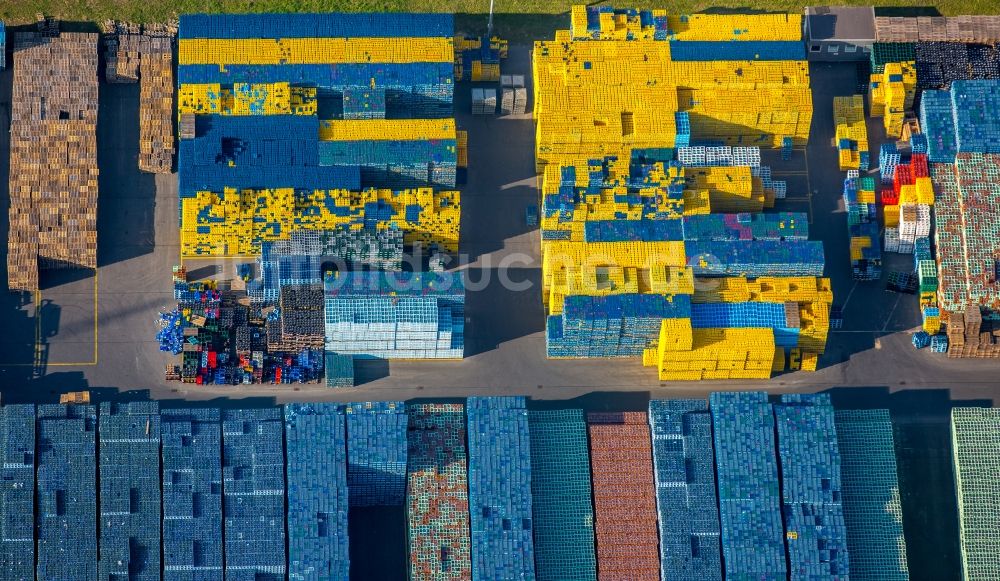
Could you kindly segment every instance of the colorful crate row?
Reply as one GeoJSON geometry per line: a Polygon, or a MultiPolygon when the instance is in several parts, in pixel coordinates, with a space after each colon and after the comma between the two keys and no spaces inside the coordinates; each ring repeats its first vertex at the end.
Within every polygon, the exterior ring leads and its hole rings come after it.
{"type": "Polygon", "coordinates": [[[383,506],[403,506],[405,499],[407,452],[407,422],[406,407],[403,402],[369,402],[349,404],[345,407],[347,430],[347,485],[350,492],[350,505],[354,507],[383,506]]]}
{"type": "Polygon", "coordinates": [[[835,96],[833,100],[834,115],[835,137],[839,161],[840,171],[857,170],[867,171],[870,163],[870,154],[868,144],[866,120],[864,112],[864,104],[862,95],[835,96]]]}
{"type": "Polygon", "coordinates": [[[881,117],[887,136],[898,139],[901,135],[906,111],[911,110],[915,99],[917,80],[917,72],[912,61],[886,63],[882,71],[871,75],[869,81],[869,103],[872,117],[881,117]]]}

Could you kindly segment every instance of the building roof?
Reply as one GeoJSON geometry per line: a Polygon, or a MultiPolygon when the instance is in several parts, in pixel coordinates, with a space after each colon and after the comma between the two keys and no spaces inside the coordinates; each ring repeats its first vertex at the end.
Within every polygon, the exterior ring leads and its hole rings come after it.
{"type": "Polygon", "coordinates": [[[811,41],[835,40],[844,41],[875,41],[875,33],[874,10],[871,6],[863,7],[831,6],[833,7],[807,7],[806,12],[806,23],[807,39],[811,41]]]}

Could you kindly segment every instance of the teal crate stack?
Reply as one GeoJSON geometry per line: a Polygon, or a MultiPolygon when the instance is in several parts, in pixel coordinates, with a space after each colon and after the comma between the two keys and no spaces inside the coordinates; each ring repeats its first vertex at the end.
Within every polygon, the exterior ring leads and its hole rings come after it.
{"type": "Polygon", "coordinates": [[[804,276],[819,277],[823,276],[824,260],[823,242],[796,240],[787,241],[765,240],[717,240],[687,239],[684,243],[688,266],[692,267],[696,276],[742,276],[753,277],[776,276],[804,276]]]}
{"type": "Polygon", "coordinates": [[[825,394],[784,394],[775,409],[781,474],[785,535],[792,580],[813,581],[847,579],[849,571],[849,561],[842,501],[841,464],[834,421],[834,412],[829,396],[825,394]]]}
{"type": "Polygon", "coordinates": [[[349,579],[348,505],[347,457],[345,420],[341,405],[329,403],[303,403],[284,405],[286,454],[288,553],[288,577],[297,581],[323,581],[333,579],[349,579]]]}
{"type": "Polygon", "coordinates": [[[841,460],[844,517],[847,528],[847,543],[850,565],[850,579],[860,581],[908,581],[909,577],[903,528],[902,511],[892,427],[889,411],[884,409],[868,410],[839,410],[835,412],[835,424],[841,460]]]}
{"type": "Polygon", "coordinates": [[[723,562],[726,579],[774,581],[787,579],[787,567],[781,515],[779,482],[776,455],[773,411],[765,392],[713,392],[710,397],[719,497],[723,562]]]}
{"type": "Polygon", "coordinates": [[[139,402],[113,403],[105,402],[100,405],[99,426],[100,539],[99,540],[99,580],[159,581],[161,577],[161,534],[160,415],[158,402],[139,402]]]}
{"type": "Polygon", "coordinates": [[[722,581],[719,509],[715,478],[711,420],[706,400],[651,400],[649,404],[649,420],[651,431],[660,538],[661,578],[676,581],[722,581]]]}
{"type": "Polygon", "coordinates": [[[915,43],[889,42],[876,42],[872,45],[870,56],[871,72],[880,74],[884,72],[885,64],[911,61],[915,61],[915,43]]]}
{"type": "Polygon", "coordinates": [[[38,452],[36,477],[37,487],[36,514],[37,560],[36,581],[90,580],[97,578],[96,440],[98,427],[96,406],[87,405],[68,405],[46,404],[37,406],[36,448],[38,452]]]}
{"type": "Polygon", "coordinates": [[[528,419],[524,396],[504,397],[469,397],[466,408],[469,455],[469,503],[472,557],[472,577],[473,581],[535,580],[531,482],[531,461],[528,419]]]}
{"type": "Polygon", "coordinates": [[[222,524],[222,439],[219,409],[210,408],[192,408],[188,409],[166,409],[161,412],[163,526],[163,581],[223,581],[222,524]]]}
{"type": "Polygon", "coordinates": [[[0,406],[0,508],[0,569],[8,579],[21,580],[33,580],[35,576],[35,525],[34,521],[35,507],[35,430],[36,412],[33,404],[0,406]]]}
{"type": "Polygon", "coordinates": [[[528,411],[531,463],[531,486],[536,580],[541,581],[596,581],[597,575],[595,552],[591,479],[586,424],[582,410],[528,411]]]}
{"type": "Polygon", "coordinates": [[[355,376],[354,359],[352,355],[343,355],[328,351],[324,355],[325,365],[325,379],[327,387],[336,388],[353,387],[355,384],[355,376]]]}
{"type": "Polygon", "coordinates": [[[408,421],[405,403],[400,401],[353,403],[346,405],[347,449],[347,477],[350,506],[355,507],[384,506],[403,506],[405,499],[407,456],[407,433],[408,421]]]}
{"type": "Polygon", "coordinates": [[[225,577],[227,581],[254,581],[271,578],[283,579],[286,574],[285,491],[283,428],[281,410],[277,408],[223,410],[223,507],[225,534],[225,577]]]}
{"type": "Polygon", "coordinates": [[[775,212],[770,213],[707,214],[684,216],[684,238],[712,240],[809,240],[808,214],[799,212],[775,212]]]}

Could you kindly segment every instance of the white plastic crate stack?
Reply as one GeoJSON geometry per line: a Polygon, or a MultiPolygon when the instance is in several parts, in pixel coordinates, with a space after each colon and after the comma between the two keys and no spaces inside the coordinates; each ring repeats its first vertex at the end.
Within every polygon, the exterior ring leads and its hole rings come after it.
{"type": "Polygon", "coordinates": [[[496,89],[472,88],[472,115],[494,115],[497,110],[497,93],[496,89]]]}
{"type": "Polygon", "coordinates": [[[514,114],[514,90],[509,87],[503,87],[501,90],[500,113],[501,116],[509,116],[514,114]]]}
{"type": "Polygon", "coordinates": [[[925,204],[905,204],[900,206],[899,233],[899,253],[912,254],[916,238],[930,236],[931,215],[930,206],[925,204]]]}
{"type": "Polygon", "coordinates": [[[884,245],[884,251],[898,253],[900,252],[900,237],[898,228],[885,228],[884,245]]]}
{"type": "Polygon", "coordinates": [[[526,114],[527,108],[527,89],[525,86],[525,75],[502,75],[501,80],[502,93],[501,110],[503,115],[522,115],[526,114]],[[508,112],[504,112],[506,103],[509,103],[508,112]]]}

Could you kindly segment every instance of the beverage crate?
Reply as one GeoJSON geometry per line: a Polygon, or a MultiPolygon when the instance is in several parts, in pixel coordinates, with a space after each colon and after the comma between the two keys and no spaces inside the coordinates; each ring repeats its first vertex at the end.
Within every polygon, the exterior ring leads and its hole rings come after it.
{"type": "Polygon", "coordinates": [[[37,560],[36,579],[50,581],[69,579],[96,579],[98,575],[96,460],[97,410],[95,406],[74,404],[70,405],[45,404],[37,406],[36,447],[38,451],[36,475],[37,490],[36,509],[37,560]]]}
{"type": "Polygon", "coordinates": [[[285,473],[282,414],[279,408],[258,409],[227,409],[222,412],[223,458],[223,513],[225,517],[225,566],[226,578],[246,579],[269,575],[283,578],[287,571],[286,552],[285,473]]]}
{"type": "Polygon", "coordinates": [[[190,408],[186,409],[165,409],[161,411],[163,522],[163,581],[222,581],[223,575],[222,464],[222,439],[219,409],[209,408],[190,408]]]}
{"type": "Polygon", "coordinates": [[[921,93],[920,106],[920,125],[928,139],[927,150],[928,160],[933,163],[952,163],[957,152],[956,129],[952,108],[951,96],[949,92],[936,90],[926,90],[921,93]]]}
{"type": "Polygon", "coordinates": [[[0,70],[6,69],[6,25],[0,20],[0,70]]]}
{"type": "Polygon", "coordinates": [[[939,334],[931,337],[930,348],[932,353],[947,353],[949,344],[948,336],[939,334]]]}
{"type": "Polygon", "coordinates": [[[650,400],[649,411],[659,527],[661,578],[685,581],[709,581],[722,579],[719,511],[714,470],[715,463],[712,445],[711,420],[705,400],[650,400]]]}
{"type": "MultiPolygon", "coordinates": [[[[9,579],[35,579],[35,460],[36,410],[33,404],[0,406],[0,480],[6,484],[0,489],[0,520],[3,524],[3,530],[0,536],[0,568],[9,579]]],[[[0,40],[2,40],[2,27],[0,27],[0,40]]]]}
{"type": "Polygon", "coordinates": [[[454,33],[454,20],[452,14],[420,14],[374,13],[279,14],[275,13],[251,14],[184,14],[179,17],[178,37],[184,39],[211,38],[219,39],[255,37],[266,38],[308,38],[325,37],[348,38],[375,37],[388,38],[425,37],[451,37],[454,33]]]}
{"type": "Polygon", "coordinates": [[[406,505],[409,579],[466,580],[472,577],[466,447],[466,423],[463,404],[418,404],[409,406],[406,505]]]}
{"type": "Polygon", "coordinates": [[[1000,153],[1000,120],[996,119],[994,113],[1000,105],[1000,80],[955,81],[950,90],[955,127],[956,152],[1000,153]]]}
{"type": "Polygon", "coordinates": [[[784,579],[787,573],[781,516],[780,494],[776,456],[773,411],[764,392],[713,392],[710,397],[710,406],[713,422],[713,436],[718,483],[723,561],[726,578],[784,579]]]}
{"type": "Polygon", "coordinates": [[[915,43],[911,42],[874,42],[870,54],[871,73],[882,73],[887,63],[915,61],[915,43]]]}
{"type": "Polygon", "coordinates": [[[884,409],[866,410],[839,410],[834,413],[837,442],[841,457],[842,504],[847,533],[847,547],[851,578],[892,581],[905,581],[909,579],[903,524],[903,519],[892,428],[889,411],[884,409]]]}
{"type": "Polygon", "coordinates": [[[287,488],[288,578],[306,581],[349,578],[347,451],[344,412],[339,404],[325,403],[284,404],[285,453],[287,488]]]}
{"type": "Polygon", "coordinates": [[[98,102],[98,34],[66,32],[54,37],[19,31],[14,37],[15,65],[10,123],[11,130],[9,192],[8,285],[11,290],[32,292],[38,289],[38,268],[96,268],[98,175],[96,133],[98,102]],[[37,192],[49,192],[42,197],[37,192]]]}
{"type": "Polygon", "coordinates": [[[751,277],[774,276],[823,276],[824,258],[822,243],[815,241],[789,241],[759,240],[719,241],[698,239],[684,241],[687,264],[693,269],[695,276],[746,276],[751,277]]]}
{"type": "Polygon", "coordinates": [[[405,498],[407,455],[407,419],[405,403],[398,402],[370,402],[349,404],[345,407],[347,426],[347,480],[350,493],[350,507],[383,506],[402,506],[405,498]]]}
{"type": "Polygon", "coordinates": [[[801,41],[751,41],[745,40],[723,41],[670,40],[670,58],[674,61],[801,61],[806,59],[805,46],[801,41]]]}
{"type": "Polygon", "coordinates": [[[778,212],[772,213],[708,214],[683,216],[683,239],[711,240],[770,240],[774,241],[787,240],[807,240],[809,233],[808,219],[806,213],[794,212],[778,212]]]}
{"type": "Polygon", "coordinates": [[[951,413],[951,427],[953,462],[959,518],[963,577],[967,579],[991,579],[1000,573],[996,529],[988,524],[996,515],[996,507],[992,501],[998,489],[994,473],[1000,457],[1000,415],[993,409],[955,407],[951,413]]]}
{"type": "Polygon", "coordinates": [[[528,411],[531,465],[532,520],[536,578],[540,581],[561,581],[568,579],[583,581],[597,581],[597,570],[594,543],[594,517],[592,499],[590,463],[585,419],[581,409],[546,411],[528,411]]]}
{"type": "Polygon", "coordinates": [[[849,555],[842,497],[841,460],[837,439],[833,407],[827,394],[784,394],[775,409],[782,488],[782,500],[786,542],[792,579],[835,579],[847,576],[849,571],[849,555]]]}
{"type": "Polygon", "coordinates": [[[161,493],[160,448],[161,440],[159,404],[155,402],[138,402],[118,403],[102,402],[99,410],[100,558],[98,564],[99,579],[113,579],[125,577],[139,581],[159,581],[161,565],[161,493]]]}
{"type": "Polygon", "coordinates": [[[650,432],[646,412],[620,412],[616,413],[590,413],[587,418],[590,441],[591,463],[595,513],[595,535],[599,579],[636,581],[659,579],[660,569],[657,529],[656,490],[654,484],[650,432]]]}
{"type": "Polygon", "coordinates": [[[325,354],[325,378],[327,387],[335,388],[354,387],[356,382],[355,375],[354,358],[350,355],[343,355],[328,351],[325,354]]]}
{"type": "Polygon", "coordinates": [[[504,397],[469,397],[466,402],[469,460],[468,464],[472,575],[472,580],[519,579],[535,579],[531,482],[532,478],[528,417],[524,396],[504,397]]]}

